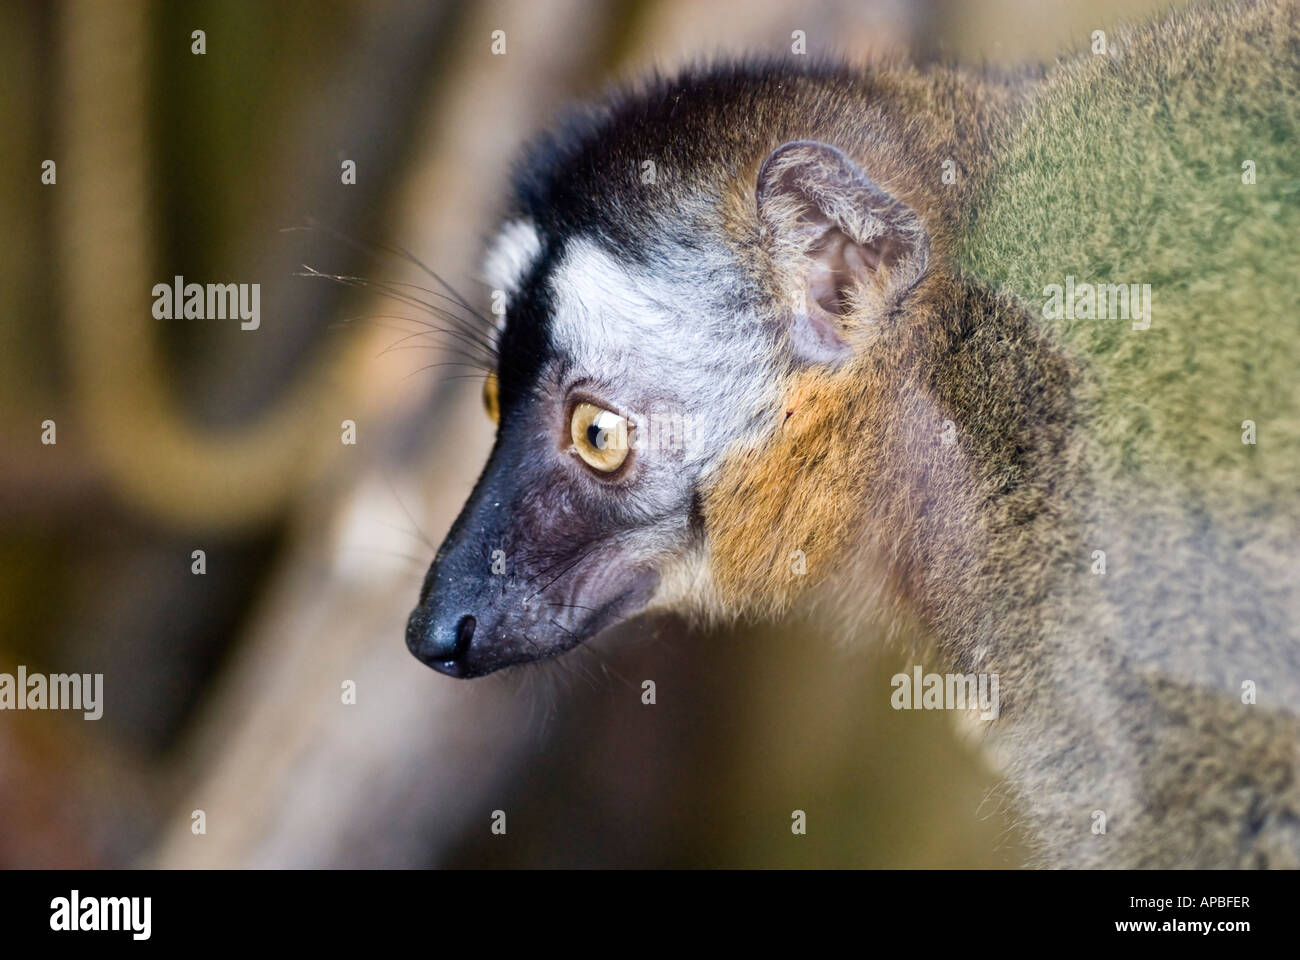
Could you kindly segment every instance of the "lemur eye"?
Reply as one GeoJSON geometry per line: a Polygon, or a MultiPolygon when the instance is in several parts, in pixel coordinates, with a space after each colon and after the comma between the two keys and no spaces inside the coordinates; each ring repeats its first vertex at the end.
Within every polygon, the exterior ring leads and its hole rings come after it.
{"type": "Polygon", "coordinates": [[[596,470],[605,473],[613,473],[627,460],[631,447],[630,435],[634,430],[627,419],[618,414],[587,402],[580,402],[575,407],[571,417],[570,432],[574,448],[585,463],[596,470]]]}
{"type": "Polygon", "coordinates": [[[489,372],[484,382],[483,393],[483,402],[487,413],[495,425],[499,423],[500,416],[499,403],[499,387],[497,375],[489,372]]]}

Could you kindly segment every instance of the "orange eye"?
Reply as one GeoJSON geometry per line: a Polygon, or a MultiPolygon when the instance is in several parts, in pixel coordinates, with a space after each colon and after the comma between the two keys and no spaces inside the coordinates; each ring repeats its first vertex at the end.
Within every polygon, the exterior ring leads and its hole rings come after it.
{"type": "Polygon", "coordinates": [[[634,429],[626,418],[590,403],[581,402],[573,410],[570,426],[570,433],[574,448],[586,464],[596,470],[605,473],[612,473],[626,461],[631,449],[631,434],[634,429]]]}
{"type": "Polygon", "coordinates": [[[497,375],[489,372],[484,382],[483,393],[483,401],[486,412],[494,424],[499,424],[500,417],[499,400],[499,385],[497,375]]]}

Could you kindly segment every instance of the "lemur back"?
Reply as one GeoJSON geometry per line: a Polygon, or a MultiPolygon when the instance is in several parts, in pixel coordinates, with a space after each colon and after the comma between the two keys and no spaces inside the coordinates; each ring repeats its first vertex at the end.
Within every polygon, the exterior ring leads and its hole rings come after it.
{"type": "Polygon", "coordinates": [[[1007,654],[1035,673],[1036,721],[1058,735],[1017,734],[1022,777],[1037,786],[1025,798],[1048,823],[1052,858],[1092,864],[1206,866],[1300,866],[1300,732],[1294,709],[1300,699],[1300,597],[1294,582],[1300,563],[1300,406],[1295,379],[1300,301],[1300,213],[1294,145],[1300,132],[1297,8],[1293,3],[1204,6],[1114,37],[1108,57],[1082,57],[1046,80],[968,208],[960,255],[964,271],[1039,308],[1038,324],[1080,370],[1070,395],[1077,422],[1068,458],[1069,513],[1054,535],[1060,568],[1043,576],[1045,628],[1007,654]],[[1049,293],[1072,281],[1149,287],[1146,312],[1117,317],[1054,307],[1049,293]],[[1089,803],[1108,813],[1106,835],[1080,832],[1089,803]],[[1063,657],[1057,638],[1074,640],[1063,657]]]}

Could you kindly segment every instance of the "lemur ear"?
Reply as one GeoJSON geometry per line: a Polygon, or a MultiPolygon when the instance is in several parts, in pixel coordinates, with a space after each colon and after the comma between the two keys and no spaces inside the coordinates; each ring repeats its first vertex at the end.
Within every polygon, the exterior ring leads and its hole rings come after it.
{"type": "Polygon", "coordinates": [[[916,213],[879,188],[850,158],[833,146],[814,141],[791,141],[775,149],[764,162],[758,175],[757,202],[760,221],[773,242],[773,256],[793,270],[798,284],[791,339],[796,351],[811,362],[836,363],[853,353],[845,339],[845,316],[855,308],[880,311],[912,287],[923,271],[928,255],[928,239],[916,213]]]}

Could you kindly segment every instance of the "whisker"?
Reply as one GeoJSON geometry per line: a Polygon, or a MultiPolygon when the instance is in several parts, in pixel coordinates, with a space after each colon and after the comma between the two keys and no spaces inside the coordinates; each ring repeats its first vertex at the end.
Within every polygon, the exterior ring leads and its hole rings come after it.
{"type": "MultiPolygon", "coordinates": [[[[406,375],[403,380],[408,379],[412,376],[430,369],[452,366],[467,367],[477,367],[475,364],[458,361],[442,361],[419,367],[406,375]]],[[[447,380],[484,376],[489,374],[479,373],[481,374],[448,377],[447,380]]]]}
{"type": "Polygon", "coordinates": [[[450,380],[469,379],[482,380],[492,375],[490,371],[471,374],[462,374],[445,377],[444,380],[450,380]]]}
{"type": "MultiPolygon", "coordinates": [[[[374,280],[357,276],[327,273],[303,264],[303,270],[295,275],[309,278],[326,279],[356,288],[374,287],[398,302],[424,310],[453,325],[444,329],[432,324],[426,324],[435,329],[440,330],[482,350],[487,358],[495,363],[497,356],[496,346],[486,333],[473,327],[464,319],[447,310],[397,288],[404,285],[394,281],[374,280]]],[[[414,321],[416,318],[402,318],[414,321]]]]}
{"type": "MultiPolygon", "coordinates": [[[[474,318],[488,324],[469,304],[462,300],[409,281],[368,278],[355,275],[341,275],[327,274],[316,271],[317,275],[347,283],[373,285],[394,293],[413,297],[413,294],[406,294],[398,288],[409,288],[461,307],[469,311],[474,318]]],[[[449,318],[455,318],[458,322],[467,323],[468,318],[460,317],[445,308],[414,298],[417,302],[431,310],[446,311],[449,318]]],[[[484,333],[488,331],[467,325],[467,330],[476,333],[484,333]]]]}
{"type": "Polygon", "coordinates": [[[341,231],[312,217],[307,217],[303,227],[287,227],[281,232],[294,232],[306,230],[314,230],[326,233],[357,250],[370,253],[380,251],[389,253],[413,265],[433,279],[460,305],[488,327],[494,326],[490,320],[477,312],[461,294],[437,273],[407,249],[398,245],[375,241],[365,242],[352,238],[341,231]]]}
{"type": "Polygon", "coordinates": [[[466,319],[445,308],[422,299],[400,288],[408,286],[437,297],[434,292],[414,284],[349,275],[326,273],[303,263],[303,270],[294,274],[303,277],[329,280],[348,286],[357,288],[374,287],[392,299],[418,308],[453,324],[466,337],[492,351],[495,347],[487,331],[477,328],[466,319]]]}
{"type": "MultiPolygon", "coordinates": [[[[456,335],[454,331],[444,329],[419,318],[396,315],[362,315],[344,318],[333,326],[337,326],[357,322],[365,322],[379,328],[403,334],[401,338],[376,355],[376,359],[393,349],[403,349],[396,346],[410,339],[442,333],[456,335]],[[431,328],[410,333],[407,328],[376,322],[381,319],[403,320],[431,328]]],[[[468,352],[455,346],[430,344],[426,345],[413,345],[408,349],[440,349],[449,354],[461,357],[488,373],[496,372],[494,361],[484,360],[481,355],[468,352]]]]}
{"type": "MultiPolygon", "coordinates": [[[[562,564],[567,563],[570,557],[566,555],[540,570],[533,576],[529,578],[527,582],[531,585],[562,564]]],[[[594,542],[585,548],[589,551],[595,547],[596,543],[594,542]]],[[[583,556],[587,555],[584,552],[583,556]]]]}
{"type": "Polygon", "coordinates": [[[344,552],[361,552],[370,554],[388,556],[406,560],[423,568],[427,565],[427,560],[399,551],[359,546],[349,546],[344,548],[344,552]]]}
{"type": "Polygon", "coordinates": [[[574,568],[594,552],[600,544],[596,544],[585,551],[576,559],[570,563],[553,579],[528,598],[530,600],[544,592],[552,586],[567,573],[574,568]]]}
{"type": "Polygon", "coordinates": [[[432,547],[434,545],[419,531],[412,531],[400,525],[383,521],[378,521],[379,525],[400,533],[416,537],[422,541],[425,545],[432,547]]]}
{"type": "Polygon", "coordinates": [[[386,470],[380,470],[386,484],[414,529],[419,538],[430,548],[436,551],[437,547],[414,518],[397,491],[386,470]]]}
{"type": "MultiPolygon", "coordinates": [[[[582,644],[577,648],[585,651],[596,658],[607,681],[612,677],[624,685],[628,685],[628,680],[615,669],[607,656],[594,644],[582,644]]],[[[570,637],[577,640],[577,635],[552,618],[551,623],[570,637]]]]}

